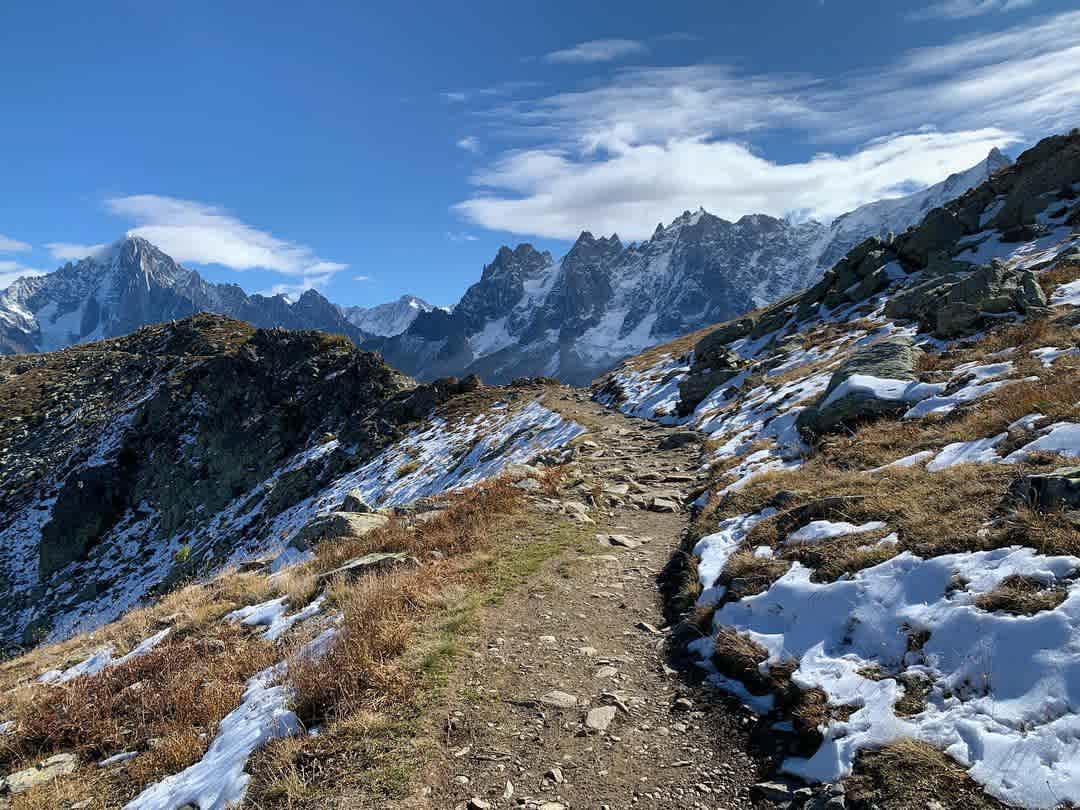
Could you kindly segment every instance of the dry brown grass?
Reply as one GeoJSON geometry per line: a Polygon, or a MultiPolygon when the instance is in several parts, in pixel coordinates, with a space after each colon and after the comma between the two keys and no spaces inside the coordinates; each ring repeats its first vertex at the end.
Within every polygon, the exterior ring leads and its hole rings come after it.
{"type": "Polygon", "coordinates": [[[56,643],[42,646],[0,664],[0,690],[6,691],[33,681],[44,671],[65,668],[86,658],[102,647],[112,643],[118,654],[128,651],[139,642],[165,626],[171,626],[175,635],[191,633],[217,623],[225,614],[239,607],[264,601],[278,594],[273,583],[260,574],[227,571],[206,582],[189,585],[168,593],[151,605],[130,611],[120,619],[95,631],[56,643]]]}
{"type": "MultiPolygon", "coordinates": [[[[271,646],[230,624],[216,628],[216,644],[199,635],[172,638],[138,659],[56,686],[42,686],[8,695],[4,715],[16,721],[18,733],[3,738],[0,759],[6,769],[24,768],[56,752],[74,752],[91,772],[91,782],[100,784],[101,795],[114,797],[117,802],[131,798],[143,785],[189,766],[202,757],[222,718],[238,705],[248,677],[279,659],[271,646]],[[96,760],[124,751],[137,751],[141,754],[124,766],[108,770],[108,785],[93,764],[96,760]]],[[[24,800],[29,807],[46,806],[62,787],[59,783],[31,790],[24,800]]],[[[82,777],[71,780],[71,789],[87,797],[82,777]]]]}
{"type": "Polygon", "coordinates": [[[1063,284],[1077,280],[1080,276],[1080,264],[1072,263],[1062,263],[1039,274],[1039,282],[1048,299],[1056,288],[1063,284]]]}
{"type": "Polygon", "coordinates": [[[522,492],[504,481],[494,481],[447,497],[445,511],[417,526],[401,518],[354,541],[321,543],[307,572],[330,570],[352,557],[378,551],[405,552],[414,558],[432,559],[427,564],[365,577],[355,582],[337,581],[330,586],[329,599],[344,614],[341,637],[330,652],[318,661],[299,664],[290,670],[290,679],[298,693],[298,714],[307,721],[343,718],[360,711],[379,710],[385,701],[399,697],[406,685],[396,660],[405,650],[421,616],[436,606],[443,591],[466,576],[455,560],[480,548],[489,538],[490,522],[516,509],[522,502],[522,492]]]}
{"type": "Polygon", "coordinates": [[[752,692],[758,694],[766,694],[774,688],[774,682],[760,671],[759,665],[769,657],[767,651],[757,643],[727,626],[721,626],[714,634],[715,649],[713,657],[713,662],[719,673],[742,682],[752,692]]]}
{"type": "Polygon", "coordinates": [[[1064,587],[1050,587],[1035,578],[1021,575],[1012,575],[1000,582],[997,587],[978,596],[975,601],[976,606],[987,611],[1003,611],[1017,615],[1030,616],[1042,611],[1052,610],[1062,603],[1068,594],[1064,587]]]}
{"type": "Polygon", "coordinates": [[[273,662],[274,654],[270,646],[257,641],[234,625],[221,625],[215,637],[224,643],[224,653],[204,638],[190,637],[166,642],[143,656],[90,677],[83,677],[55,687],[40,687],[14,708],[20,733],[6,741],[0,753],[6,761],[22,757],[39,757],[62,751],[74,751],[84,758],[101,757],[146,746],[151,738],[163,738],[172,730],[213,730],[222,716],[236,706],[246,678],[273,662]]]}
{"type": "Polygon", "coordinates": [[[931,799],[947,810],[997,810],[1006,806],[987,795],[959,764],[928,744],[910,739],[900,739],[877,751],[863,752],[857,759],[853,775],[846,781],[848,806],[856,810],[913,810],[927,807],[931,799]]]}

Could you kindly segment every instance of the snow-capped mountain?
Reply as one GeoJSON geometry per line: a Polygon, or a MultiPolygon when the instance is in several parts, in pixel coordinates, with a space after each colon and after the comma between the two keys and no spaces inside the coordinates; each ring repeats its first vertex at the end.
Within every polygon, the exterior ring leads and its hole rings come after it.
{"type": "Polygon", "coordinates": [[[870,236],[886,238],[889,233],[899,234],[919,223],[930,210],[940,207],[986,180],[995,172],[1010,165],[1012,161],[994,147],[985,160],[965,171],[952,174],[944,180],[921,191],[902,197],[868,203],[836,218],[829,226],[829,241],[819,263],[829,268],[858,243],[870,236]]]}
{"type": "Polygon", "coordinates": [[[451,313],[436,311],[420,314],[403,334],[369,344],[380,349],[392,364],[422,379],[475,372],[490,382],[504,382],[519,376],[545,375],[582,385],[623,358],[654,345],[777,300],[810,285],[851,248],[868,237],[902,232],[921,221],[928,211],[974,187],[1010,161],[995,149],[979,164],[919,193],[862,206],[827,225],[813,220],[799,223],[764,215],[747,215],[732,223],[703,211],[686,212],[667,226],[659,225],[651,238],[640,244],[624,245],[617,235],[600,239],[585,231],[559,262],[528,244],[502,248],[451,313]]]}
{"type": "Polygon", "coordinates": [[[503,248],[453,309],[436,308],[413,295],[371,308],[336,306],[312,289],[291,304],[284,296],[247,295],[239,286],[209,283],[144,240],[129,237],[98,254],[44,276],[19,280],[0,293],[0,353],[47,351],[75,343],[126,334],[141,326],[207,311],[236,317],[264,327],[311,328],[345,335],[368,348],[381,350],[390,362],[421,379],[475,373],[494,383],[520,376],[552,375],[570,383],[583,383],[647,347],[772,302],[812,284],[847,251],[867,237],[899,233],[920,222],[926,213],[978,184],[1010,161],[995,149],[983,162],[920,192],[863,206],[827,224],[752,214],[731,222],[702,211],[684,213],[643,243],[624,245],[616,234],[603,239],[584,231],[567,254],[559,260],[526,244],[503,248]]]}
{"type": "Polygon", "coordinates": [[[370,307],[354,306],[341,308],[343,314],[348,321],[365,333],[385,337],[396,335],[406,330],[421,312],[430,312],[435,306],[413,295],[403,295],[398,300],[370,307]]]}
{"type": "Polygon", "coordinates": [[[294,303],[281,296],[248,295],[237,285],[207,283],[197,272],[185,268],[144,239],[129,236],[94,255],[43,276],[20,278],[0,293],[0,353],[50,351],[77,343],[128,334],[143,325],[181,318],[203,311],[233,316],[258,326],[297,329],[317,329],[347,336],[359,343],[365,335],[343,317],[339,309],[314,290],[308,290],[294,303]]]}

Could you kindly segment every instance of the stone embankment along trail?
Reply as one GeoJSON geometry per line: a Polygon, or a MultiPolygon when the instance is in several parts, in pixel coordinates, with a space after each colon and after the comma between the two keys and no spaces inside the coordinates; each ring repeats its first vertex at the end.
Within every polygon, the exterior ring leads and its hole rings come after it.
{"type": "MultiPolygon", "coordinates": [[[[549,393],[544,404],[588,427],[574,476],[562,503],[588,502],[585,550],[571,549],[549,562],[540,573],[486,616],[473,641],[473,654],[460,662],[447,689],[435,755],[410,806],[435,808],[502,807],[566,808],[629,807],[750,808],[750,786],[762,778],[765,764],[751,749],[752,716],[714,694],[694,686],[666,664],[668,634],[656,580],[677,548],[688,519],[684,509],[698,472],[700,448],[695,441],[669,440],[680,431],[625,417],[590,401],[585,391],[561,389],[549,393]]],[[[574,507],[561,509],[568,517],[576,514],[574,507]]]]}

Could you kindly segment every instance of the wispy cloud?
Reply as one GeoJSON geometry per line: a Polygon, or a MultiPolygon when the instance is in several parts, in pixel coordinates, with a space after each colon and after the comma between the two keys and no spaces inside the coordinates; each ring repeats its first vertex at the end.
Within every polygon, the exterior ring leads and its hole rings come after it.
{"type": "Polygon", "coordinates": [[[137,224],[128,233],[140,236],[155,244],[178,261],[220,265],[239,271],[259,268],[304,278],[305,289],[324,283],[335,273],[346,268],[346,264],[321,259],[309,246],[280,238],[246,223],[220,208],[199,202],[151,194],[108,198],[106,208],[114,214],[132,219],[137,224]]]}
{"type": "Polygon", "coordinates": [[[27,251],[31,250],[31,245],[27,243],[0,234],[0,253],[11,253],[27,251]]]}
{"type": "Polygon", "coordinates": [[[106,245],[102,244],[95,244],[91,245],[61,242],[53,242],[45,245],[53,259],[60,261],[77,261],[91,256],[105,249],[106,245]]]}
{"type": "Polygon", "coordinates": [[[585,64],[613,61],[631,55],[646,52],[646,47],[641,41],[625,39],[600,39],[579,43],[569,48],[551,52],[545,55],[545,60],[554,63],[585,64]]]}
{"type": "Polygon", "coordinates": [[[448,239],[453,242],[468,242],[477,241],[478,237],[470,233],[464,232],[456,232],[450,231],[446,233],[448,239]]]}
{"type": "Polygon", "coordinates": [[[924,8],[916,10],[906,15],[907,20],[918,21],[933,19],[962,19],[999,12],[1007,12],[1032,6],[1037,0],[945,0],[931,4],[924,8]]]}
{"type": "Polygon", "coordinates": [[[982,160],[988,150],[1074,126],[1080,89],[1080,11],[1027,22],[999,33],[968,37],[939,46],[912,50],[877,68],[833,79],[794,74],[747,74],[725,65],[629,68],[575,90],[493,107],[486,119],[494,130],[524,145],[497,154],[471,177],[477,191],[455,209],[469,221],[490,229],[569,239],[583,228],[637,238],[650,234],[658,220],[701,205],[728,218],[755,211],[780,215],[802,208],[823,219],[869,201],[933,182],[982,160]],[[821,153],[803,161],[783,163],[768,158],[753,144],[762,136],[780,131],[820,146],[821,153]]]}
{"type": "Polygon", "coordinates": [[[543,82],[532,80],[509,80],[483,87],[440,92],[439,96],[445,101],[449,103],[459,104],[478,99],[486,99],[490,100],[497,97],[508,97],[525,90],[542,86],[543,82]]]}
{"type": "Polygon", "coordinates": [[[356,275],[352,277],[353,281],[361,282],[365,282],[371,280],[371,276],[367,275],[359,274],[361,275],[356,275]]]}
{"type": "Polygon", "coordinates": [[[45,275],[45,271],[23,265],[15,261],[9,260],[0,260],[0,290],[5,289],[19,278],[45,275]]]}
{"type": "Polygon", "coordinates": [[[475,136],[466,136],[457,141],[457,146],[469,152],[476,153],[480,152],[480,142],[475,136]]]}

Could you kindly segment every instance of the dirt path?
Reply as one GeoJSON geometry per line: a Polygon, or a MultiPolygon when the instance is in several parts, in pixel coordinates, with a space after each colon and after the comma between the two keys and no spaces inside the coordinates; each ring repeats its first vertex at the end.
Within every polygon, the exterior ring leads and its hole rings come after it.
{"type": "Polygon", "coordinates": [[[666,633],[656,580],[679,542],[687,520],[685,512],[654,511],[653,500],[684,502],[692,489],[700,449],[695,443],[660,451],[660,441],[678,432],[611,412],[588,400],[587,393],[565,389],[545,402],[591,429],[579,463],[586,493],[600,481],[608,508],[591,511],[596,533],[626,535],[630,545],[570,551],[549,562],[537,577],[488,614],[470,657],[459,663],[447,689],[443,734],[424,780],[422,804],[432,808],[537,807],[547,810],[611,807],[750,808],[749,786],[762,777],[761,763],[751,754],[750,731],[755,722],[747,712],[697,687],[665,664],[666,633]]]}

